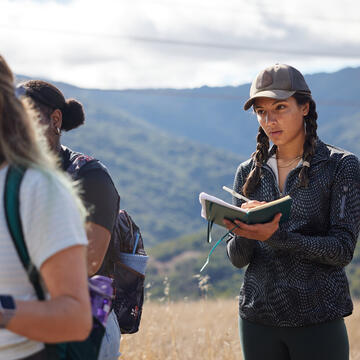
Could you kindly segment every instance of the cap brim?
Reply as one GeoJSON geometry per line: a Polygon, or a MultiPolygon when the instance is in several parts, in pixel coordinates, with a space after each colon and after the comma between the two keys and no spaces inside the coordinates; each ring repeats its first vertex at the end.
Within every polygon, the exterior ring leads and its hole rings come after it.
{"type": "Polygon", "coordinates": [[[276,90],[266,90],[257,93],[245,102],[244,109],[245,111],[249,109],[253,104],[255,99],[258,98],[263,97],[276,99],[281,100],[287,99],[288,98],[295,94],[296,91],[276,90]]]}

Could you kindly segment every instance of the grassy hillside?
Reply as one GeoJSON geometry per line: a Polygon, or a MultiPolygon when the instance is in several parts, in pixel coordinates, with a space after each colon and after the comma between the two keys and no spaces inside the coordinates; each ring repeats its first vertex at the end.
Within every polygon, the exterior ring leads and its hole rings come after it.
{"type": "MultiPolygon", "coordinates": [[[[251,154],[255,147],[255,137],[258,124],[253,115],[242,111],[242,103],[248,97],[249,84],[236,87],[185,89],[181,90],[167,89],[110,91],[82,89],[67,84],[57,83],[67,97],[73,97],[83,102],[86,112],[86,125],[63,136],[63,143],[77,150],[96,156],[110,169],[121,196],[121,206],[130,212],[143,231],[148,246],[197,231],[203,226],[198,199],[199,192],[205,191],[229,200],[229,196],[220,190],[222,185],[231,185],[237,165],[251,154]]],[[[356,91],[360,74],[360,68],[348,68],[332,74],[317,74],[306,77],[318,103],[319,121],[319,133],[324,141],[360,154],[360,121],[359,101],[356,91]]]]}
{"type": "MultiPolygon", "coordinates": [[[[112,90],[81,89],[67,84],[57,84],[66,95],[80,99],[84,104],[86,109],[90,109],[94,106],[110,112],[124,111],[153,125],[159,129],[166,131],[170,136],[183,137],[196,142],[247,156],[256,148],[254,144],[258,123],[251,111],[244,112],[242,107],[249,94],[250,83],[238,86],[212,87],[204,86],[200,88],[188,89],[137,89],[116,91],[112,90]]],[[[347,128],[353,128],[353,118],[360,120],[358,89],[358,80],[360,76],[360,68],[347,68],[333,73],[322,73],[305,76],[317,105],[319,116],[319,133],[325,142],[333,143],[339,146],[353,148],[354,143],[351,134],[344,134],[347,128]]]]}
{"type": "MultiPolygon", "coordinates": [[[[149,285],[148,292],[152,295],[149,297],[161,298],[165,296],[164,292],[166,287],[170,285],[170,294],[169,296],[171,300],[180,300],[184,298],[197,299],[206,296],[210,298],[224,297],[232,298],[238,295],[240,286],[243,279],[244,269],[238,269],[232,266],[226,255],[226,247],[224,242],[217,247],[210,259],[210,263],[201,274],[199,272],[213,244],[206,243],[206,230],[203,231],[159,244],[148,251],[151,257],[148,267],[146,281],[149,285]]],[[[356,298],[360,298],[360,244],[358,243],[352,262],[346,269],[349,281],[351,293],[356,298]]],[[[213,235],[214,242],[226,233],[223,228],[217,227],[213,235]]]]}
{"type": "MultiPolygon", "coordinates": [[[[171,137],[167,134],[140,120],[118,111],[112,113],[100,108],[92,106],[87,110],[87,122],[85,127],[74,130],[64,136],[63,143],[75,149],[97,157],[103,161],[109,168],[121,196],[121,207],[127,209],[142,230],[147,246],[185,234],[191,233],[199,229],[203,224],[200,214],[200,205],[197,197],[202,190],[214,194],[220,194],[222,184],[232,184],[235,168],[242,158],[236,155],[204,145],[200,145],[187,140],[171,137]]],[[[224,193],[223,196],[231,198],[224,193]]]]}
{"type": "MultiPolygon", "coordinates": [[[[210,262],[202,273],[199,272],[204,263],[211,248],[215,244],[208,244],[206,241],[206,233],[205,230],[189,236],[184,236],[171,241],[164,242],[150,249],[149,254],[151,257],[147,271],[146,281],[149,285],[148,292],[152,295],[149,297],[161,298],[165,296],[166,289],[169,287],[169,297],[173,300],[177,300],[185,298],[196,299],[203,297],[234,297],[238,295],[243,276],[243,271],[232,266],[226,255],[226,250],[225,241],[218,246],[210,258],[210,262]]],[[[225,230],[218,228],[213,232],[214,242],[225,234],[225,230]]]]}

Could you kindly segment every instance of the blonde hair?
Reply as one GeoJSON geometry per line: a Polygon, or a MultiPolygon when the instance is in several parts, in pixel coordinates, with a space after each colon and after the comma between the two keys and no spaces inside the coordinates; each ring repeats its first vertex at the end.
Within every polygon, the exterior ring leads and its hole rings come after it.
{"type": "Polygon", "coordinates": [[[54,181],[60,181],[73,195],[84,220],[85,220],[86,211],[80,199],[76,188],[68,177],[59,169],[57,156],[49,150],[44,133],[44,129],[39,122],[39,114],[28,98],[19,99],[15,96],[14,77],[4,58],[0,54],[0,155],[6,163],[10,165],[28,168],[35,168],[41,171],[54,181]]]}

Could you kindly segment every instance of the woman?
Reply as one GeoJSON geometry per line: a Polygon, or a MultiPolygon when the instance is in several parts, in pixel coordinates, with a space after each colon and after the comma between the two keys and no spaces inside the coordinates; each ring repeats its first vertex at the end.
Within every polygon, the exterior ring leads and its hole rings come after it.
{"type": "Polygon", "coordinates": [[[360,216],[360,174],[359,161],[353,154],[323,143],[317,136],[317,119],[316,106],[309,89],[301,73],[291,66],[277,64],[261,71],[252,84],[249,99],[243,108],[247,110],[252,106],[260,124],[255,152],[250,159],[239,166],[235,177],[234,190],[254,200],[246,203],[234,198],[234,204],[246,209],[274,200],[285,195],[290,195],[293,200],[290,218],[287,222],[280,223],[281,214],[277,214],[271,222],[264,224],[249,225],[236,221],[232,223],[225,220],[225,225],[230,229],[237,225],[233,237],[227,244],[228,255],[234,266],[241,268],[248,265],[240,292],[240,336],[245,360],[260,359],[309,359],[344,360],[349,358],[348,339],[343,317],[350,315],[353,309],[344,267],[351,261],[359,232],[360,216]],[[274,144],[269,151],[269,140],[274,144]]]}
{"type": "MultiPolygon", "coordinates": [[[[87,237],[89,242],[89,247],[87,256],[88,272],[89,277],[96,274],[108,276],[107,265],[109,265],[110,251],[107,252],[119,207],[120,198],[107,169],[102,163],[96,160],[86,161],[87,156],[74,151],[61,144],[61,131],[69,131],[82,125],[86,119],[82,104],[74,99],[66,99],[61,91],[53,85],[47,82],[39,80],[31,80],[18,85],[17,92],[31,99],[41,114],[41,120],[46,128],[46,136],[52,152],[60,157],[62,168],[73,176],[75,180],[79,180],[82,188],[81,196],[88,211],[88,216],[86,220],[87,237]],[[81,161],[86,163],[77,171],[81,161]]],[[[112,310],[107,323],[106,331],[100,351],[99,360],[115,360],[119,357],[120,337],[120,329],[115,315],[112,310]]]]}
{"type": "MultiPolygon", "coordinates": [[[[21,166],[27,168],[20,189],[20,214],[25,240],[32,262],[39,271],[49,296],[46,301],[38,301],[35,293],[16,251],[5,220],[5,215],[3,210],[0,217],[0,353],[0,359],[46,359],[44,343],[60,342],[86,339],[91,327],[91,312],[86,273],[86,248],[87,242],[81,210],[81,204],[67,179],[56,170],[56,159],[45,150],[46,144],[42,139],[38,126],[32,118],[35,114],[27,103],[16,98],[14,92],[13,74],[4,60],[0,55],[0,182],[3,193],[8,166],[21,166]]],[[[0,196],[0,208],[4,209],[4,196],[0,196]]]]}

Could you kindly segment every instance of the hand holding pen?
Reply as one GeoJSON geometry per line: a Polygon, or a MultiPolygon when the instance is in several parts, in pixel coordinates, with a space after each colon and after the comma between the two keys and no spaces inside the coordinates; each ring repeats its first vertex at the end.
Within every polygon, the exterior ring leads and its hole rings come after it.
{"type": "MultiPolygon", "coordinates": [[[[224,219],[223,222],[227,229],[232,231],[232,233],[238,236],[254,240],[265,241],[271,237],[274,232],[278,229],[281,216],[279,212],[272,221],[264,224],[259,224],[249,225],[242,222],[238,220],[234,220],[234,222],[224,219]]],[[[242,209],[250,209],[266,203],[267,202],[260,202],[256,200],[251,200],[240,194],[230,189],[223,185],[223,189],[231,194],[235,197],[244,201],[245,201],[241,206],[242,209]]]]}
{"type": "Polygon", "coordinates": [[[246,209],[250,209],[266,203],[267,202],[260,202],[256,200],[251,200],[248,198],[244,196],[225,186],[221,187],[226,191],[233,195],[235,197],[246,202],[241,205],[241,208],[246,209]]]}

